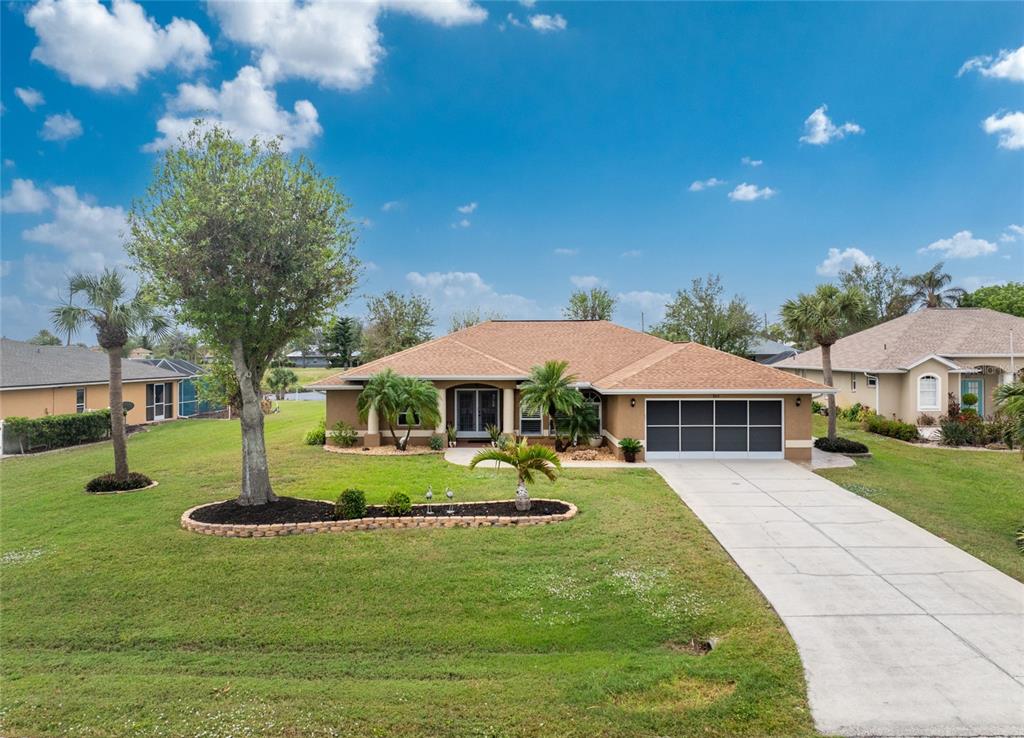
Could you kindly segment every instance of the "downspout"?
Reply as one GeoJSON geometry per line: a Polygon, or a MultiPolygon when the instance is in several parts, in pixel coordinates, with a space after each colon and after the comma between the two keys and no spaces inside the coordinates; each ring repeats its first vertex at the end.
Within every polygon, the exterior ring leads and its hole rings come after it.
{"type": "Polygon", "coordinates": [[[864,374],[866,380],[875,380],[875,413],[881,415],[880,410],[880,396],[879,392],[880,382],[877,375],[871,375],[866,372],[864,374]]]}

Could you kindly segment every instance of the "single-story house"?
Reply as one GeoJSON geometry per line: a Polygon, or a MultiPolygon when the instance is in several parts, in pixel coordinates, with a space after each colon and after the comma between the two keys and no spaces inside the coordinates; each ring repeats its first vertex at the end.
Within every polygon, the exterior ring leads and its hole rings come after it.
{"type": "Polygon", "coordinates": [[[178,358],[160,358],[158,359],[141,359],[144,363],[176,372],[184,377],[178,381],[177,397],[178,401],[178,417],[187,418],[206,413],[221,410],[221,406],[212,405],[208,402],[199,400],[197,392],[196,380],[205,373],[205,369],[199,365],[187,360],[178,358]]]}
{"type": "MultiPolygon", "coordinates": [[[[84,347],[68,346],[41,346],[3,338],[0,342],[0,419],[15,416],[35,418],[56,414],[72,414],[109,407],[109,365],[107,355],[84,347]]],[[[123,360],[123,399],[135,404],[126,417],[130,425],[176,418],[175,407],[176,385],[184,377],[177,371],[137,361],[123,360]]]]}
{"type": "Polygon", "coordinates": [[[356,402],[367,379],[386,368],[432,382],[439,390],[440,423],[434,428],[413,427],[411,441],[421,445],[453,423],[459,440],[486,440],[488,425],[496,425],[505,433],[539,437],[549,435],[548,419],[522,408],[519,393],[532,368],[550,360],[566,360],[579,388],[597,410],[601,434],[613,445],[626,436],[643,442],[647,458],[782,458],[805,461],[811,457],[811,395],[832,391],[816,382],[695,343],[675,343],[605,321],[517,321],[491,320],[319,380],[310,387],[326,391],[327,428],[342,420],[355,427],[364,445],[387,443],[387,432],[374,412],[363,422],[358,417],[356,402]]]}
{"type": "Polygon", "coordinates": [[[321,368],[329,366],[329,359],[320,351],[315,349],[310,351],[295,350],[286,354],[286,359],[287,363],[293,366],[303,368],[321,368]]]}
{"type": "MultiPolygon", "coordinates": [[[[993,394],[998,385],[1010,382],[1024,367],[1024,318],[984,308],[929,308],[914,312],[840,339],[831,348],[833,384],[837,391],[837,404],[848,407],[859,402],[886,416],[914,422],[923,414],[938,416],[947,410],[949,392],[961,402],[964,395],[973,394],[979,398],[974,408],[982,415],[991,415],[995,409],[993,394]]],[[[777,368],[817,382],[823,382],[821,349],[818,347],[772,365],[777,368]]]]}
{"type": "Polygon", "coordinates": [[[797,354],[798,350],[787,344],[763,337],[755,337],[751,342],[747,351],[747,356],[750,360],[765,364],[772,364],[797,354]]]}

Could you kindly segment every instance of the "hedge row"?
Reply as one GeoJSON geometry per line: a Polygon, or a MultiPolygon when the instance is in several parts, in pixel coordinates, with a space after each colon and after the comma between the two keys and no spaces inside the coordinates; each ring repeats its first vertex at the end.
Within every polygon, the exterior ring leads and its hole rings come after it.
{"type": "Polygon", "coordinates": [[[9,447],[17,442],[24,451],[36,449],[50,449],[76,445],[106,439],[110,434],[110,413],[109,409],[74,414],[50,415],[35,419],[23,417],[11,417],[4,420],[3,432],[6,437],[13,440],[4,444],[9,447]]]}

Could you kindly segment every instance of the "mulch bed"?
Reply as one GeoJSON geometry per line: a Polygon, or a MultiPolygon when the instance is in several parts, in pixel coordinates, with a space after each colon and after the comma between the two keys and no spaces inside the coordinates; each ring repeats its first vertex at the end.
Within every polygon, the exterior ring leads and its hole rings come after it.
{"type": "MultiPolygon", "coordinates": [[[[334,521],[334,505],[326,502],[287,497],[282,497],[276,502],[260,506],[241,506],[232,500],[203,507],[192,513],[191,518],[197,522],[234,525],[258,525],[334,521]]],[[[569,506],[559,502],[546,500],[533,500],[530,511],[522,512],[516,510],[513,501],[461,503],[453,504],[454,512],[449,516],[446,511],[449,506],[443,503],[436,503],[430,506],[433,513],[431,517],[489,516],[515,517],[562,514],[568,512],[569,506]]],[[[366,518],[386,517],[382,506],[371,505],[367,507],[366,518]]],[[[411,516],[423,516],[427,514],[427,505],[413,505],[411,516]]]]}

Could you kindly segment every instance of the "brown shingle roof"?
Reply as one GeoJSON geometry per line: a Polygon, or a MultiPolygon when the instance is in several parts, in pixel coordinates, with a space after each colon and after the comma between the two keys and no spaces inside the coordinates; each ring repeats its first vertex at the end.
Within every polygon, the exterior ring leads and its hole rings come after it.
{"type": "Polygon", "coordinates": [[[437,379],[495,378],[525,379],[532,367],[553,359],[565,360],[578,380],[612,392],[647,389],[710,390],[795,390],[821,391],[824,386],[754,362],[693,343],[677,344],[605,321],[488,321],[321,380],[312,386],[327,388],[362,379],[389,367],[401,374],[437,379]]]}
{"type": "MultiPolygon", "coordinates": [[[[1024,356],[1024,318],[983,308],[959,308],[955,309],[923,309],[840,339],[832,347],[832,365],[835,370],[904,370],[927,356],[981,356],[995,354],[1009,355],[1010,350],[1010,330],[1014,332],[1016,354],[1024,356]]],[[[819,347],[773,364],[779,368],[821,368],[821,351],[819,347]]]]}

